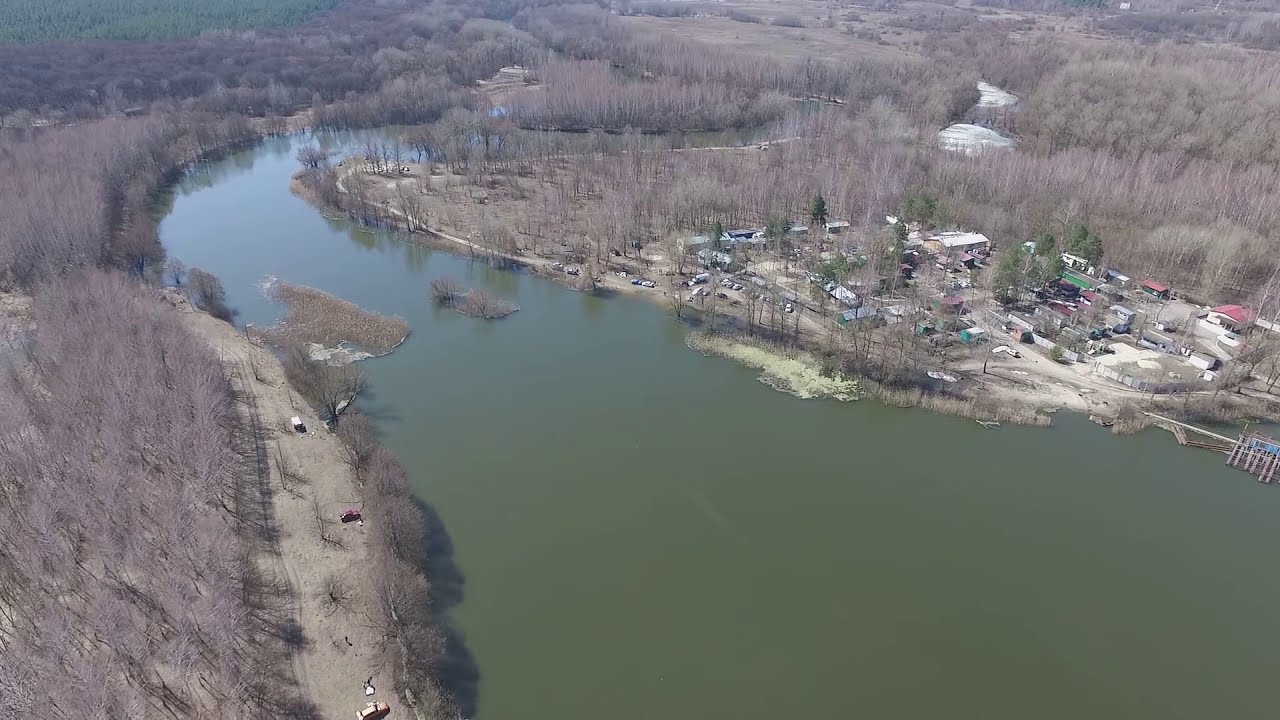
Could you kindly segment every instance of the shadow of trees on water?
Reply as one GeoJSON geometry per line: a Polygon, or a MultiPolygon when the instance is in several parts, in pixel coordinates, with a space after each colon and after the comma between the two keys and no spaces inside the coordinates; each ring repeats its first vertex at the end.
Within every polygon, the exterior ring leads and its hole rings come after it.
{"type": "Polygon", "coordinates": [[[466,645],[464,634],[451,617],[451,612],[463,601],[465,578],[454,557],[454,545],[439,514],[431,505],[419,499],[418,504],[426,524],[427,531],[424,539],[423,570],[430,582],[430,593],[435,629],[443,637],[445,648],[438,675],[440,683],[451,694],[463,717],[474,717],[477,709],[480,674],[474,658],[466,645]]]}

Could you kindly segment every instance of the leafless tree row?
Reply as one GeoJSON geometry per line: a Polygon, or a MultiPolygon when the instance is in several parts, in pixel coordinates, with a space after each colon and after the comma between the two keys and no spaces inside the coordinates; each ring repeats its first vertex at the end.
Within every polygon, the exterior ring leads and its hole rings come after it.
{"type": "Polygon", "coordinates": [[[778,120],[786,108],[787,100],[779,94],[747,94],[722,85],[705,82],[688,83],[666,75],[650,80],[628,82],[617,76],[604,61],[569,63],[561,62],[544,65],[539,70],[543,83],[542,92],[517,95],[508,103],[513,117],[521,126],[567,130],[636,128],[647,132],[666,132],[680,130],[715,130],[734,126],[751,127],[778,120]]]}
{"type": "Polygon", "coordinates": [[[516,17],[515,23],[552,48],[574,58],[611,60],[639,77],[678,78],[688,83],[716,83],[753,96],[770,90],[794,97],[834,97],[843,99],[849,107],[861,108],[882,97],[908,112],[915,122],[943,125],[948,118],[959,116],[973,103],[976,74],[960,70],[963,65],[908,61],[889,61],[868,57],[853,62],[834,63],[818,57],[796,62],[779,62],[762,53],[737,51],[668,34],[635,32],[627,26],[609,20],[608,12],[589,6],[560,6],[528,11],[516,17]]]}
{"type": "Polygon", "coordinates": [[[0,157],[0,213],[7,221],[0,225],[0,285],[26,288],[78,268],[113,265],[141,275],[151,272],[163,257],[148,210],[152,192],[167,174],[213,150],[250,138],[250,129],[238,118],[219,119],[195,116],[184,118],[107,119],[72,127],[35,131],[8,144],[0,157]]]}
{"type": "Polygon", "coordinates": [[[427,576],[425,555],[431,532],[403,467],[392,453],[381,447],[361,441],[363,458],[361,474],[364,513],[375,521],[369,523],[368,566],[375,602],[370,619],[374,625],[380,664],[393,674],[397,688],[412,692],[419,710],[430,720],[458,720],[461,715],[456,703],[440,678],[448,649],[431,611],[430,585],[427,576]]]}

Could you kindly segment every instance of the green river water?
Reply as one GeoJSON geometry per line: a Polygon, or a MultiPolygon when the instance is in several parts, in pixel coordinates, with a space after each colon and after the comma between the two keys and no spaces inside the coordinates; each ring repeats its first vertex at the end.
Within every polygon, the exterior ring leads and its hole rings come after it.
{"type": "Polygon", "coordinates": [[[1280,592],[1274,549],[1280,493],[1224,466],[1220,455],[1180,448],[1162,431],[1121,439],[1077,416],[1060,416],[1053,429],[984,429],[970,421],[875,405],[794,399],[760,384],[751,370],[686,349],[680,326],[660,307],[635,300],[590,298],[531,277],[491,270],[328,220],[288,192],[297,139],[282,138],[194,170],[176,188],[160,231],[170,254],[220,276],[243,322],[270,323],[280,312],[254,288],[266,275],[322,288],[370,309],[405,316],[414,333],[393,355],[366,362],[372,388],[362,402],[447,531],[452,553],[436,558],[439,601],[455,637],[450,677],[467,712],[480,720],[592,720],[728,718],[1275,718],[1280,592]],[[491,324],[431,307],[426,283],[447,274],[517,301],[521,312],[491,324]]]}

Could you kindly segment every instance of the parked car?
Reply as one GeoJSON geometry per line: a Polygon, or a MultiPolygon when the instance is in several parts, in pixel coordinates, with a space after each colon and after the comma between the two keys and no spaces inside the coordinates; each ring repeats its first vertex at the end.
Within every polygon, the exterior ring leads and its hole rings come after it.
{"type": "Polygon", "coordinates": [[[722,292],[716,292],[716,297],[721,299],[725,299],[727,300],[729,296],[726,294],[722,292]]]}
{"type": "Polygon", "coordinates": [[[642,285],[643,281],[643,280],[639,278],[636,278],[631,280],[631,284],[637,286],[642,285]]]}
{"type": "Polygon", "coordinates": [[[649,280],[645,280],[641,282],[641,286],[648,288],[652,288],[656,287],[656,282],[649,280]]]}
{"type": "Polygon", "coordinates": [[[740,291],[745,287],[741,284],[735,283],[732,285],[732,289],[736,291],[740,291]]]}
{"type": "Polygon", "coordinates": [[[790,303],[786,303],[785,306],[785,311],[788,313],[793,313],[794,311],[793,305],[790,303]]]}

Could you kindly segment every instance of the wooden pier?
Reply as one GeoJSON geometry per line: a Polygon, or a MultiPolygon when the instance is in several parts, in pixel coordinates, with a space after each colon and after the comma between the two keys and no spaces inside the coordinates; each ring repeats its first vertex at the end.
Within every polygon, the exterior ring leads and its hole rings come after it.
{"type": "Polygon", "coordinates": [[[1225,453],[1228,457],[1227,464],[1255,476],[1259,482],[1270,484],[1280,480],[1280,441],[1260,432],[1242,433],[1235,439],[1209,430],[1151,413],[1145,413],[1159,424],[1171,431],[1179,445],[1212,450],[1225,453]],[[1192,433],[1197,439],[1191,439],[1188,433],[1192,433]]]}
{"type": "Polygon", "coordinates": [[[1270,484],[1276,481],[1277,470],[1280,466],[1280,441],[1261,433],[1254,432],[1247,435],[1242,433],[1236,442],[1229,456],[1227,464],[1256,476],[1259,482],[1270,484]]]}
{"type": "Polygon", "coordinates": [[[1237,445],[1238,440],[1203,428],[1152,413],[1148,412],[1145,414],[1170,431],[1181,446],[1205,449],[1231,454],[1237,445]],[[1188,430],[1200,439],[1191,439],[1188,435],[1188,430]]]}

